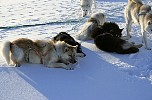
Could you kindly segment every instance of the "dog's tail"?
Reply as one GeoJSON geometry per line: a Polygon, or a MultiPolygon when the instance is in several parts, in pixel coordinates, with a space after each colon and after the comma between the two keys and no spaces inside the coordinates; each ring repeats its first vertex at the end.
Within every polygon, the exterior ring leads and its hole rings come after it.
{"type": "Polygon", "coordinates": [[[4,42],[2,46],[1,51],[3,57],[6,61],[9,66],[10,62],[10,54],[11,44],[13,44],[9,41],[5,41],[7,42],[4,42]]]}
{"type": "Polygon", "coordinates": [[[116,53],[122,54],[126,54],[135,53],[139,51],[139,49],[135,47],[131,47],[127,49],[123,49],[119,50],[120,49],[116,50],[116,53]]]}
{"type": "Polygon", "coordinates": [[[128,2],[131,2],[138,3],[142,4],[142,1],[140,0],[128,0],[128,2]]]}

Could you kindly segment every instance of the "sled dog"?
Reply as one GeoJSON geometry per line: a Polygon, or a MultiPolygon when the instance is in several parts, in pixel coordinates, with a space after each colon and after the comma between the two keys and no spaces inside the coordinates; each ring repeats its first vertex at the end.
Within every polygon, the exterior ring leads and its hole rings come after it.
{"type": "Polygon", "coordinates": [[[76,51],[77,47],[76,46],[72,46],[68,44],[63,41],[59,41],[55,43],[53,41],[47,40],[36,40],[34,41],[30,39],[24,38],[20,38],[12,42],[8,41],[4,42],[4,43],[2,46],[2,52],[3,56],[6,61],[8,65],[13,65],[17,67],[24,63],[42,64],[43,64],[47,67],[53,68],[54,67],[58,67],[68,69],[73,69],[73,67],[71,66],[67,66],[71,63],[76,63],[76,51]]]}
{"type": "Polygon", "coordinates": [[[95,37],[94,42],[98,49],[99,48],[101,50],[109,52],[115,52],[121,54],[126,54],[135,53],[139,51],[138,47],[139,49],[142,45],[141,44],[137,45],[133,44],[135,43],[129,42],[120,38],[114,37],[113,38],[112,34],[108,33],[103,33],[105,34],[101,34],[95,37]]]}
{"type": "Polygon", "coordinates": [[[135,44],[122,39],[121,40],[122,34],[122,30],[124,29],[120,29],[118,25],[116,23],[112,22],[105,22],[103,25],[95,29],[94,30],[92,36],[93,39],[94,37],[94,42],[98,49],[99,48],[101,50],[109,52],[115,52],[120,54],[124,54],[135,53],[139,51],[139,50],[138,47],[139,49],[142,45],[141,44],[137,45],[135,45],[135,44]]]}
{"type": "Polygon", "coordinates": [[[143,4],[141,0],[128,0],[128,3],[126,7],[125,8],[125,12],[124,12],[126,23],[127,39],[131,38],[130,32],[131,30],[132,23],[137,23],[139,24],[141,28],[141,32],[143,36],[143,41],[145,44],[145,48],[149,50],[151,49],[148,44],[147,39],[147,33],[152,33],[152,14],[151,7],[148,5],[143,4]]]}
{"type": "Polygon", "coordinates": [[[53,38],[54,43],[55,42],[60,41],[64,41],[64,42],[73,46],[77,46],[77,52],[76,56],[79,57],[85,57],[86,55],[82,50],[81,48],[81,44],[74,40],[75,39],[71,36],[69,36],[71,35],[65,32],[61,32],[54,37],[53,38]]]}
{"type": "Polygon", "coordinates": [[[82,28],[78,33],[77,37],[75,37],[79,40],[91,40],[92,39],[91,35],[94,29],[101,25],[103,25],[106,19],[104,14],[102,13],[94,13],[96,14],[92,14],[90,18],[86,21],[82,27],[82,28]]]}
{"type": "Polygon", "coordinates": [[[121,38],[123,29],[120,29],[118,25],[119,24],[117,24],[114,22],[106,22],[102,25],[101,25],[93,30],[92,34],[92,38],[94,38],[99,35],[101,34],[108,33],[112,34],[113,37],[121,38]]]}
{"type": "Polygon", "coordinates": [[[92,13],[91,9],[92,9],[93,2],[96,9],[96,0],[80,0],[80,4],[82,12],[82,15],[84,18],[87,14],[91,14],[92,13]]]}

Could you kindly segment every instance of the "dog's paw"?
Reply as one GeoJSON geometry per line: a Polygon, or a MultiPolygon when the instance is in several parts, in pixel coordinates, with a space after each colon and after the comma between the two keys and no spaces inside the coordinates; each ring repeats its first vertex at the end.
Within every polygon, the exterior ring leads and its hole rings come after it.
{"type": "Polygon", "coordinates": [[[20,67],[22,65],[18,64],[13,65],[16,67],[20,67]]]}
{"type": "Polygon", "coordinates": [[[149,47],[147,47],[144,49],[151,50],[151,48],[149,47]]]}
{"type": "Polygon", "coordinates": [[[74,70],[75,67],[70,65],[69,65],[64,69],[69,70],[74,70]]]}

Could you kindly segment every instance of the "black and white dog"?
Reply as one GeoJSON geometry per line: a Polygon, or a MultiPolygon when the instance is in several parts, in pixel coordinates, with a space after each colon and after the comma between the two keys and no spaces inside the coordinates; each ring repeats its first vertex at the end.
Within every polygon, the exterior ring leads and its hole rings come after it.
{"type": "Polygon", "coordinates": [[[122,34],[122,30],[124,29],[120,29],[118,25],[116,23],[110,22],[105,22],[103,25],[95,29],[94,30],[92,36],[93,39],[94,37],[94,42],[98,49],[99,48],[101,50],[109,52],[115,52],[120,54],[124,54],[135,53],[139,51],[139,50],[138,47],[139,49],[142,45],[141,44],[137,45],[134,44],[134,43],[126,41],[126,40],[121,39],[122,34]]]}
{"type": "Polygon", "coordinates": [[[58,34],[54,37],[53,36],[53,40],[54,42],[59,41],[64,41],[64,42],[73,46],[76,46],[77,44],[77,57],[84,57],[87,55],[82,51],[81,46],[81,44],[74,40],[74,38],[67,33],[65,32],[61,32],[58,34]]]}

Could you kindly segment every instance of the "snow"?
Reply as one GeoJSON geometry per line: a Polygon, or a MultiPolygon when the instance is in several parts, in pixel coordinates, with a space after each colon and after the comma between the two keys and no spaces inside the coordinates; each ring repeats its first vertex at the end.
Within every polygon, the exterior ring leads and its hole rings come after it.
{"type": "MultiPolygon", "coordinates": [[[[68,70],[56,68],[47,68],[42,65],[36,64],[25,64],[18,68],[7,66],[4,60],[0,56],[0,99],[3,100],[152,100],[152,50],[145,50],[144,46],[140,49],[139,53],[122,55],[123,54],[110,53],[102,51],[96,48],[93,41],[79,41],[82,45],[83,51],[88,55],[84,58],[80,58],[74,70],[68,70]]],[[[83,24],[89,16],[82,18],[79,4],[79,0],[13,0],[0,0],[0,27],[8,27],[13,26],[13,28],[4,29],[0,29],[0,44],[6,40],[13,40],[22,37],[33,39],[50,39],[54,36],[59,32],[64,31],[68,32],[71,36],[75,37],[77,33],[83,24]],[[17,27],[23,25],[46,24],[44,23],[49,23],[45,25],[41,25],[30,27],[17,27]]],[[[93,8],[93,12],[103,12],[107,17],[107,21],[113,21],[117,23],[121,28],[125,28],[125,21],[123,15],[124,8],[127,3],[127,0],[97,0],[97,9],[93,8]]],[[[134,24],[132,31],[132,38],[129,40],[137,43],[141,43],[141,38],[142,38],[139,26],[134,24]]],[[[152,34],[148,34],[148,40],[152,48],[152,34]]],[[[148,3],[152,5],[150,1],[145,0],[144,3],[148,3]]],[[[122,35],[126,35],[125,29],[122,35]]]]}

